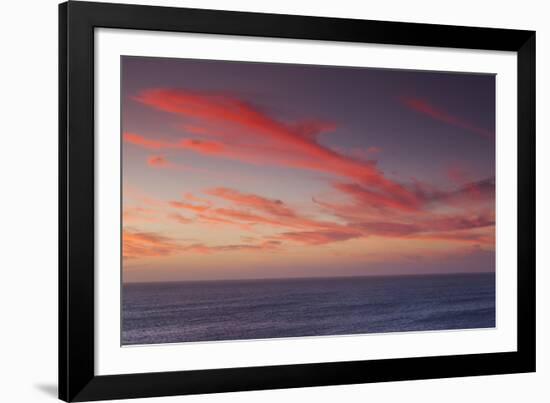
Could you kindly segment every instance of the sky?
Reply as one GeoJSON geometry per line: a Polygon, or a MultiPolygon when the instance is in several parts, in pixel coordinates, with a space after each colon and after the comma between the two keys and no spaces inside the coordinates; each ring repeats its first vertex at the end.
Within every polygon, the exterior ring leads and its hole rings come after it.
{"type": "Polygon", "coordinates": [[[495,75],[345,67],[138,57],[123,57],[121,72],[123,282],[421,274],[495,271],[495,75]]]}

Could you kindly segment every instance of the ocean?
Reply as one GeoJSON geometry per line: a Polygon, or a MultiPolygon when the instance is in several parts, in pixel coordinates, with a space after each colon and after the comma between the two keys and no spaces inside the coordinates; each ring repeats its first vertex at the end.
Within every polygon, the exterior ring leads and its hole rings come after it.
{"type": "Polygon", "coordinates": [[[296,279],[243,280],[149,283],[126,283],[122,289],[122,345],[273,338],[311,336],[483,328],[495,327],[495,273],[470,274],[296,279]]]}

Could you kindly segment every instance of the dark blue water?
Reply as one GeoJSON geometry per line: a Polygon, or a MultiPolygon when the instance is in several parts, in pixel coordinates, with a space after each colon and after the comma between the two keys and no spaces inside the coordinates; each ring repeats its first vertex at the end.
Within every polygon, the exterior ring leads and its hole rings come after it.
{"type": "Polygon", "coordinates": [[[486,328],[495,327],[495,274],[461,274],[449,275],[373,277],[310,279],[260,280],[124,284],[123,292],[122,345],[143,344],[310,336],[453,329],[486,328]]]}

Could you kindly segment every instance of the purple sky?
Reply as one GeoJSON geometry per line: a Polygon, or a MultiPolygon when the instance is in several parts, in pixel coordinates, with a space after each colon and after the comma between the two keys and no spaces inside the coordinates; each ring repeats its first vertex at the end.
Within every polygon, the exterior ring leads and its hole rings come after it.
{"type": "Polygon", "coordinates": [[[122,75],[124,279],[128,281],[322,276],[479,271],[494,271],[495,82],[494,75],[358,68],[131,57],[122,57],[122,75]]]}

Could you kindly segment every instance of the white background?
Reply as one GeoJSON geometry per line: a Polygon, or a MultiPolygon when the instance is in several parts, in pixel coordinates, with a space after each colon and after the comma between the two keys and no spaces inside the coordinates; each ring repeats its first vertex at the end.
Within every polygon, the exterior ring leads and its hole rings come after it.
{"type": "MultiPolygon", "coordinates": [[[[0,305],[1,309],[0,356],[0,399],[9,402],[39,402],[55,400],[57,369],[57,40],[57,0],[28,0],[24,2],[2,2],[0,30],[2,57],[0,65],[1,139],[0,158],[1,198],[0,219],[2,243],[0,305]]],[[[550,278],[545,268],[549,267],[550,255],[547,245],[550,239],[542,230],[549,225],[549,213],[543,208],[550,204],[546,173],[550,168],[550,162],[543,161],[550,144],[547,134],[550,127],[550,119],[547,114],[550,103],[550,34],[544,2],[535,0],[516,2],[465,0],[459,2],[388,0],[383,2],[279,0],[275,1],[214,0],[178,1],[174,0],[154,3],[196,7],[301,14],[530,29],[537,29],[537,131],[538,161],[537,194],[538,338],[538,373],[530,374],[298,389],[142,400],[149,402],[222,402],[335,401],[363,402],[367,400],[391,402],[405,400],[409,402],[519,401],[541,402],[549,400],[546,381],[550,378],[550,316],[547,308],[550,304],[550,297],[544,293],[550,278]]]]}

